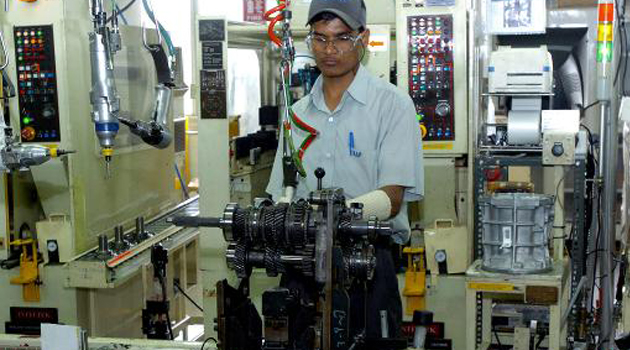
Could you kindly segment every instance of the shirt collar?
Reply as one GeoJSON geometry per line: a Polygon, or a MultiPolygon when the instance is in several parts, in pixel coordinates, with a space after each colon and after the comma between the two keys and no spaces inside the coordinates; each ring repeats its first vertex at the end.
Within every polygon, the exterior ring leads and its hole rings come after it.
{"type": "Polygon", "coordinates": [[[353,81],[347,90],[350,95],[358,102],[362,104],[367,104],[368,74],[365,68],[360,64],[356,75],[353,81]]]}
{"type": "MultiPolygon", "coordinates": [[[[347,90],[349,94],[353,99],[362,104],[367,104],[368,73],[361,63],[353,81],[347,90]]],[[[325,103],[323,91],[323,77],[320,75],[313,86],[311,93],[315,107],[322,111],[329,111],[325,103]]]]}

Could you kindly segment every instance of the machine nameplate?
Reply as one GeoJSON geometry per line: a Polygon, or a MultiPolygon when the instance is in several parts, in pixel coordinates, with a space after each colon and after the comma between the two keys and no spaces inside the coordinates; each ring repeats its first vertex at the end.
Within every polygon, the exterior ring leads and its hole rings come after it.
{"type": "Polygon", "coordinates": [[[223,48],[223,42],[215,41],[210,42],[202,42],[202,69],[207,70],[215,70],[222,69],[224,64],[223,59],[224,55],[223,48]]]}
{"type": "Polygon", "coordinates": [[[200,72],[201,84],[201,119],[227,119],[226,83],[226,74],[225,70],[211,71],[203,70],[200,72]]]}

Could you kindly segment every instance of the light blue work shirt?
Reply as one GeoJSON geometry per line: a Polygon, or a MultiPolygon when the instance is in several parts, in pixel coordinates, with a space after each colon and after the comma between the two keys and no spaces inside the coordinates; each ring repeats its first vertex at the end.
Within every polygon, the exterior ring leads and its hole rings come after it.
{"type": "MultiPolygon", "coordinates": [[[[397,233],[393,239],[399,244],[405,244],[409,237],[409,224],[407,210],[407,202],[421,199],[424,193],[423,157],[421,135],[414,105],[410,97],[393,85],[373,76],[361,65],[352,83],[344,94],[335,111],[331,112],[326,105],[323,90],[323,77],[318,78],[310,94],[295,103],[293,109],[299,118],[316,129],[320,133],[304,154],[303,163],[308,177],[300,179],[294,198],[308,198],[309,193],[317,189],[317,180],[313,172],[320,166],[326,173],[323,182],[323,188],[342,187],[347,198],[352,199],[385,186],[396,185],[406,187],[404,201],[399,214],[391,221],[397,233]]],[[[277,201],[283,194],[282,142],[276,156],[269,184],[266,191],[277,201]]],[[[292,127],[294,144],[298,147],[307,136],[306,132],[292,127]]]]}

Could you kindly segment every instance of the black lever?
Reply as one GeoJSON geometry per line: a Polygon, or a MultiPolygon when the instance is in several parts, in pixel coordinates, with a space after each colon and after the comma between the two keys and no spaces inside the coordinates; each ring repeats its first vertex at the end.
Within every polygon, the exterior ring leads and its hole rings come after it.
{"type": "Polygon", "coordinates": [[[320,167],[316,169],[314,173],[317,178],[317,186],[318,192],[320,189],[321,191],[323,187],[322,183],[322,180],[326,174],[325,170],[322,168],[320,167]]]}

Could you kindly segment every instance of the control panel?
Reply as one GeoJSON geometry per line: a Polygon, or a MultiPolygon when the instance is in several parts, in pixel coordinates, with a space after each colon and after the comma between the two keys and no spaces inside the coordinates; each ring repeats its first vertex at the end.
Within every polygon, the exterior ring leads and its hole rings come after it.
{"type": "Polygon", "coordinates": [[[54,44],[53,27],[47,24],[46,26],[23,26],[14,28],[15,53],[18,87],[20,122],[20,134],[22,142],[60,142],[60,129],[54,44]]]}
{"type": "Polygon", "coordinates": [[[424,155],[439,157],[459,156],[468,153],[469,121],[469,97],[467,65],[467,17],[466,2],[462,0],[443,1],[430,5],[410,0],[396,0],[397,7],[396,34],[399,43],[397,47],[398,87],[408,93],[412,99],[416,109],[416,115],[422,135],[424,155]]]}
{"type": "Polygon", "coordinates": [[[437,15],[435,16],[411,16],[407,18],[409,54],[408,64],[409,74],[409,92],[416,107],[417,115],[423,135],[423,141],[451,141],[455,139],[455,120],[454,116],[455,108],[454,87],[453,42],[453,19],[451,15],[437,15]]]}

